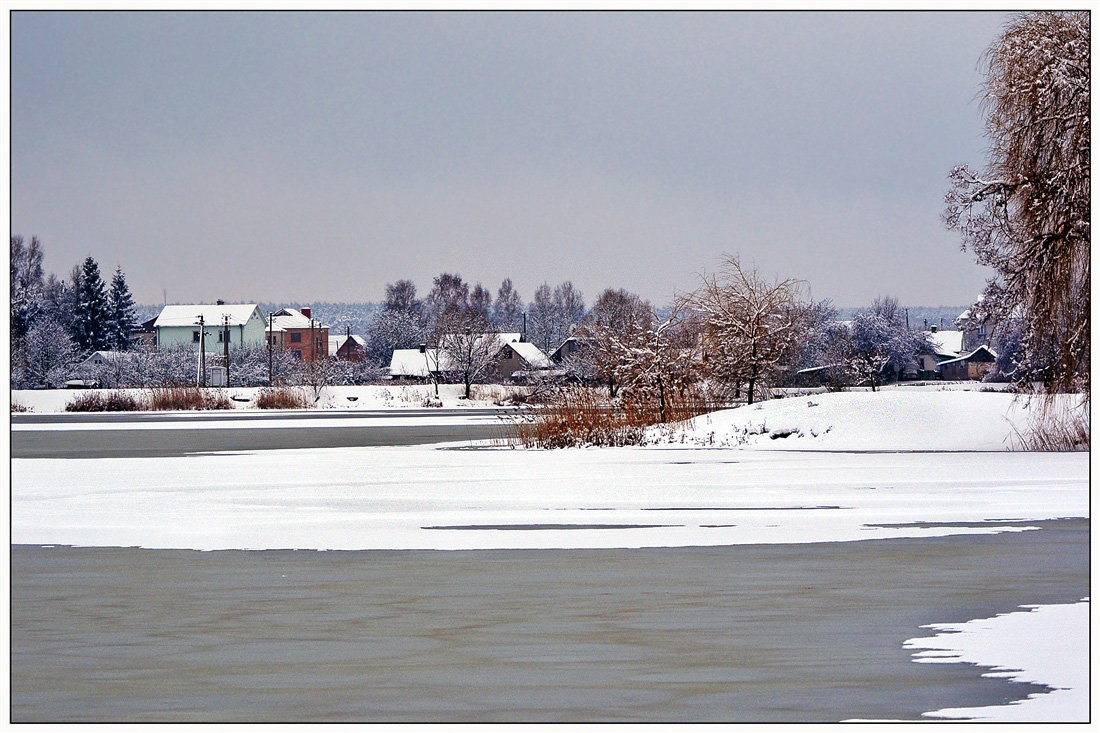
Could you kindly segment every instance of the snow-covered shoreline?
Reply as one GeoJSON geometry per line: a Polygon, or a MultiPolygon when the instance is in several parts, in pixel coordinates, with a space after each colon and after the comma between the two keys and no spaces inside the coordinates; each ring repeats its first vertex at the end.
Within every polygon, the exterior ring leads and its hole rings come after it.
{"type": "MultiPolygon", "coordinates": [[[[1041,398],[997,392],[913,390],[844,392],[781,399],[710,413],[675,426],[651,428],[650,435],[655,442],[764,450],[995,451],[1021,449],[1024,437],[1037,424],[1044,406],[1041,398]]],[[[1054,406],[1060,413],[1087,416],[1079,395],[1057,395],[1054,406]]]]}
{"type": "MultiPolygon", "coordinates": [[[[322,388],[315,406],[307,409],[339,409],[343,410],[392,409],[396,410],[422,408],[431,403],[447,408],[478,407],[492,407],[503,397],[523,388],[492,385],[475,385],[473,399],[462,398],[464,387],[459,384],[439,384],[437,402],[434,385],[428,384],[397,385],[331,386],[322,388]]],[[[66,405],[85,392],[119,392],[139,398],[148,398],[153,390],[141,388],[129,388],[117,390],[64,389],[40,390],[11,390],[11,402],[35,414],[64,413],[66,405]]],[[[257,411],[253,403],[262,387],[233,387],[221,390],[231,400],[234,411],[257,411]]],[[[297,387],[302,394],[313,400],[313,390],[308,387],[297,387]]]]}

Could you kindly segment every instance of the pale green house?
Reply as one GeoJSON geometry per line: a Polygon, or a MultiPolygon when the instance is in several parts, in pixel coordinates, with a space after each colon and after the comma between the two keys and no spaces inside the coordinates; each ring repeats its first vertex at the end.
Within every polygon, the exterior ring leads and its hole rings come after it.
{"type": "Polygon", "coordinates": [[[205,333],[205,351],[219,353],[224,349],[225,325],[228,321],[229,348],[245,346],[261,347],[266,345],[264,316],[256,304],[220,304],[178,305],[165,306],[154,324],[157,348],[172,348],[183,346],[197,350],[202,338],[199,325],[201,316],[205,333]]]}

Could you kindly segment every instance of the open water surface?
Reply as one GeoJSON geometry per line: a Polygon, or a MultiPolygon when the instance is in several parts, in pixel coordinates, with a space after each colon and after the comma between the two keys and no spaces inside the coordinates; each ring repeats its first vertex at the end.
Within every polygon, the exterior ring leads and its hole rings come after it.
{"type": "Polygon", "coordinates": [[[835,721],[849,718],[914,719],[927,710],[1003,703],[1045,688],[980,676],[984,669],[958,664],[916,664],[901,642],[930,633],[922,624],[963,621],[1011,611],[1021,604],[1070,603],[1089,594],[1088,520],[1028,523],[1042,530],[998,534],[792,545],[593,550],[385,551],[198,551],[14,546],[11,558],[11,720],[17,721],[835,721]]]}

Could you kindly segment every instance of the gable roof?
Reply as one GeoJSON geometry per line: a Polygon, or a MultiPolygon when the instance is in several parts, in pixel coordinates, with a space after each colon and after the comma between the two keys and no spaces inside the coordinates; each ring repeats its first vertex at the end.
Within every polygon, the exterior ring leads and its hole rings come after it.
{"type": "Polygon", "coordinates": [[[336,355],[339,350],[345,347],[350,340],[353,344],[353,348],[365,349],[366,345],[365,339],[358,335],[353,334],[349,337],[345,334],[339,334],[335,335],[330,335],[328,339],[328,348],[330,356],[336,355]]]}
{"type": "MultiPolygon", "coordinates": [[[[311,324],[310,317],[305,316],[300,310],[289,308],[284,308],[275,312],[271,318],[271,330],[276,331],[284,331],[290,329],[302,329],[307,330],[311,328],[311,324]]],[[[312,328],[317,329],[327,328],[318,319],[314,318],[312,328]]]]}
{"type": "Polygon", "coordinates": [[[429,371],[436,372],[440,371],[436,359],[437,350],[439,357],[439,363],[443,363],[444,371],[450,366],[450,360],[444,352],[431,348],[422,353],[417,347],[413,349],[398,349],[394,350],[391,360],[389,372],[390,376],[429,377],[429,371]]]}
{"type": "Polygon", "coordinates": [[[114,363],[126,357],[126,352],[107,350],[97,350],[90,354],[78,364],[78,368],[86,365],[106,362],[114,363]]]}
{"type": "Polygon", "coordinates": [[[511,348],[531,367],[537,369],[551,368],[553,365],[552,361],[534,344],[529,342],[514,341],[505,344],[511,348]]]}
{"type": "Polygon", "coordinates": [[[998,357],[997,353],[987,346],[981,345],[969,353],[954,359],[941,362],[936,366],[941,367],[950,364],[967,361],[980,351],[986,351],[994,360],[998,357]]]}
{"type": "Polygon", "coordinates": [[[206,325],[221,325],[225,316],[229,315],[229,326],[242,326],[252,317],[253,313],[259,313],[257,304],[185,304],[165,306],[153,324],[155,328],[170,327],[186,327],[197,326],[199,317],[202,316],[206,325]]]}
{"type": "Polygon", "coordinates": [[[938,356],[958,357],[962,349],[963,337],[963,332],[955,330],[938,330],[934,332],[930,331],[924,332],[927,336],[934,348],[934,354],[938,356]]]}

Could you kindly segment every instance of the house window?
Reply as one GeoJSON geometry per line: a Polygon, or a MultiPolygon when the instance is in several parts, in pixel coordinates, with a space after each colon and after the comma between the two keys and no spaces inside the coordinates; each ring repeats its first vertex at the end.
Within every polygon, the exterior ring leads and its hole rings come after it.
{"type": "Polygon", "coordinates": [[[302,339],[302,333],[291,333],[291,339],[290,339],[292,343],[300,343],[302,339]]]}
{"type": "Polygon", "coordinates": [[[197,331],[193,331],[193,343],[199,343],[200,341],[200,332],[196,330],[197,331]]]}

